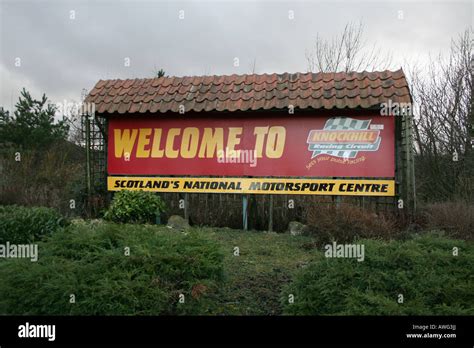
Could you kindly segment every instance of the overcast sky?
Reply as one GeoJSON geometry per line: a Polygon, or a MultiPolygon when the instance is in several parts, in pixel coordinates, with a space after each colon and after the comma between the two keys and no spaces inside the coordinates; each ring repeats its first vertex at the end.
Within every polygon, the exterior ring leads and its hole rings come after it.
{"type": "Polygon", "coordinates": [[[404,65],[405,60],[427,61],[429,54],[448,53],[451,38],[456,37],[473,23],[473,1],[296,1],[120,1],[20,0],[10,1],[0,0],[0,105],[10,110],[17,101],[19,91],[24,87],[37,97],[44,93],[54,102],[78,101],[84,88],[90,91],[98,80],[152,77],[155,70],[163,68],[168,75],[182,76],[186,75],[243,74],[252,72],[254,63],[256,73],[306,72],[307,68],[305,52],[310,49],[317,34],[329,38],[340,33],[348,22],[362,22],[365,28],[365,38],[369,44],[377,44],[381,51],[391,50],[393,57],[393,70],[404,65]],[[290,19],[289,11],[293,11],[294,18],[290,19]],[[234,66],[236,56],[240,65],[234,66]]]}

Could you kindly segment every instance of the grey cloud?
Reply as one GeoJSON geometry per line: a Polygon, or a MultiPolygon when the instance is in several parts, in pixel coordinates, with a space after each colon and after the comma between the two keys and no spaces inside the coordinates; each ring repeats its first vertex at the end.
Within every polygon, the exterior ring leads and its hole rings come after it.
{"type": "Polygon", "coordinates": [[[315,35],[330,37],[340,32],[346,23],[360,21],[364,24],[367,42],[376,42],[382,51],[392,50],[397,68],[408,58],[425,56],[429,53],[448,52],[450,40],[472,23],[472,3],[468,1],[454,2],[360,2],[352,1],[332,2],[310,1],[245,1],[241,2],[195,1],[178,2],[174,1],[67,1],[0,1],[0,71],[1,75],[0,104],[10,108],[12,94],[17,98],[20,84],[36,93],[46,93],[52,100],[79,99],[82,88],[91,89],[99,79],[114,78],[131,78],[152,76],[154,68],[164,68],[169,75],[189,75],[250,73],[255,59],[257,73],[306,71],[305,50],[310,49],[315,35]],[[19,69],[13,65],[15,57],[22,57],[22,65],[19,69]],[[240,67],[233,67],[234,56],[240,59],[240,67]],[[123,60],[130,57],[131,67],[125,67],[123,60]],[[295,18],[289,21],[288,10],[294,11],[295,18]],[[398,10],[403,11],[404,20],[398,19],[398,10]],[[69,17],[71,9],[77,17],[73,21],[69,17]],[[180,10],[184,10],[184,19],[180,20],[178,16],[180,10]]]}

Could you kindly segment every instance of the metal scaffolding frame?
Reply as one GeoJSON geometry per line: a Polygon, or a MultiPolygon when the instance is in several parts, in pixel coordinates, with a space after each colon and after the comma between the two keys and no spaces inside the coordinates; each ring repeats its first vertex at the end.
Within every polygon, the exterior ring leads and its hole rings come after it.
{"type": "Polygon", "coordinates": [[[107,118],[94,113],[84,112],[81,116],[81,128],[84,145],[86,152],[86,168],[85,177],[87,197],[86,205],[88,213],[91,214],[101,208],[105,203],[107,196],[107,118]]]}

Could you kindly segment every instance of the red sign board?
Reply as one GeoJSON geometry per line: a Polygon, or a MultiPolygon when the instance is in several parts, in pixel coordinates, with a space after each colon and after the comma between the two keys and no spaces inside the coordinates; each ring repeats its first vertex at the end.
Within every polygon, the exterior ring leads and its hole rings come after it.
{"type": "Polygon", "coordinates": [[[395,158],[394,151],[395,133],[394,117],[380,116],[341,116],[290,117],[230,118],[185,118],[179,119],[141,118],[109,119],[108,166],[108,174],[129,175],[183,175],[206,176],[264,176],[287,177],[394,177],[394,168],[395,158]]]}

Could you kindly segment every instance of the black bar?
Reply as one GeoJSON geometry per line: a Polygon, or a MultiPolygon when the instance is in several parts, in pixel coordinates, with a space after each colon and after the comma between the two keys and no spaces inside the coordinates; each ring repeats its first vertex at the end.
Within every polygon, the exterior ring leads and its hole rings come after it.
{"type": "Polygon", "coordinates": [[[448,317],[438,316],[400,317],[288,317],[284,316],[280,317],[80,317],[18,316],[12,317],[0,316],[0,346],[4,348],[11,344],[122,344],[168,343],[209,344],[223,344],[236,343],[279,344],[374,344],[447,345],[462,344],[471,346],[474,341],[473,328],[473,317],[464,316],[448,317]],[[26,323],[39,325],[55,324],[55,342],[49,342],[47,338],[18,338],[19,326],[26,323]],[[407,338],[407,334],[416,333],[456,334],[456,338],[407,338]],[[456,325],[455,330],[443,328],[438,329],[438,325],[456,325]],[[426,325],[429,330],[414,329],[413,325],[426,325]]]}

